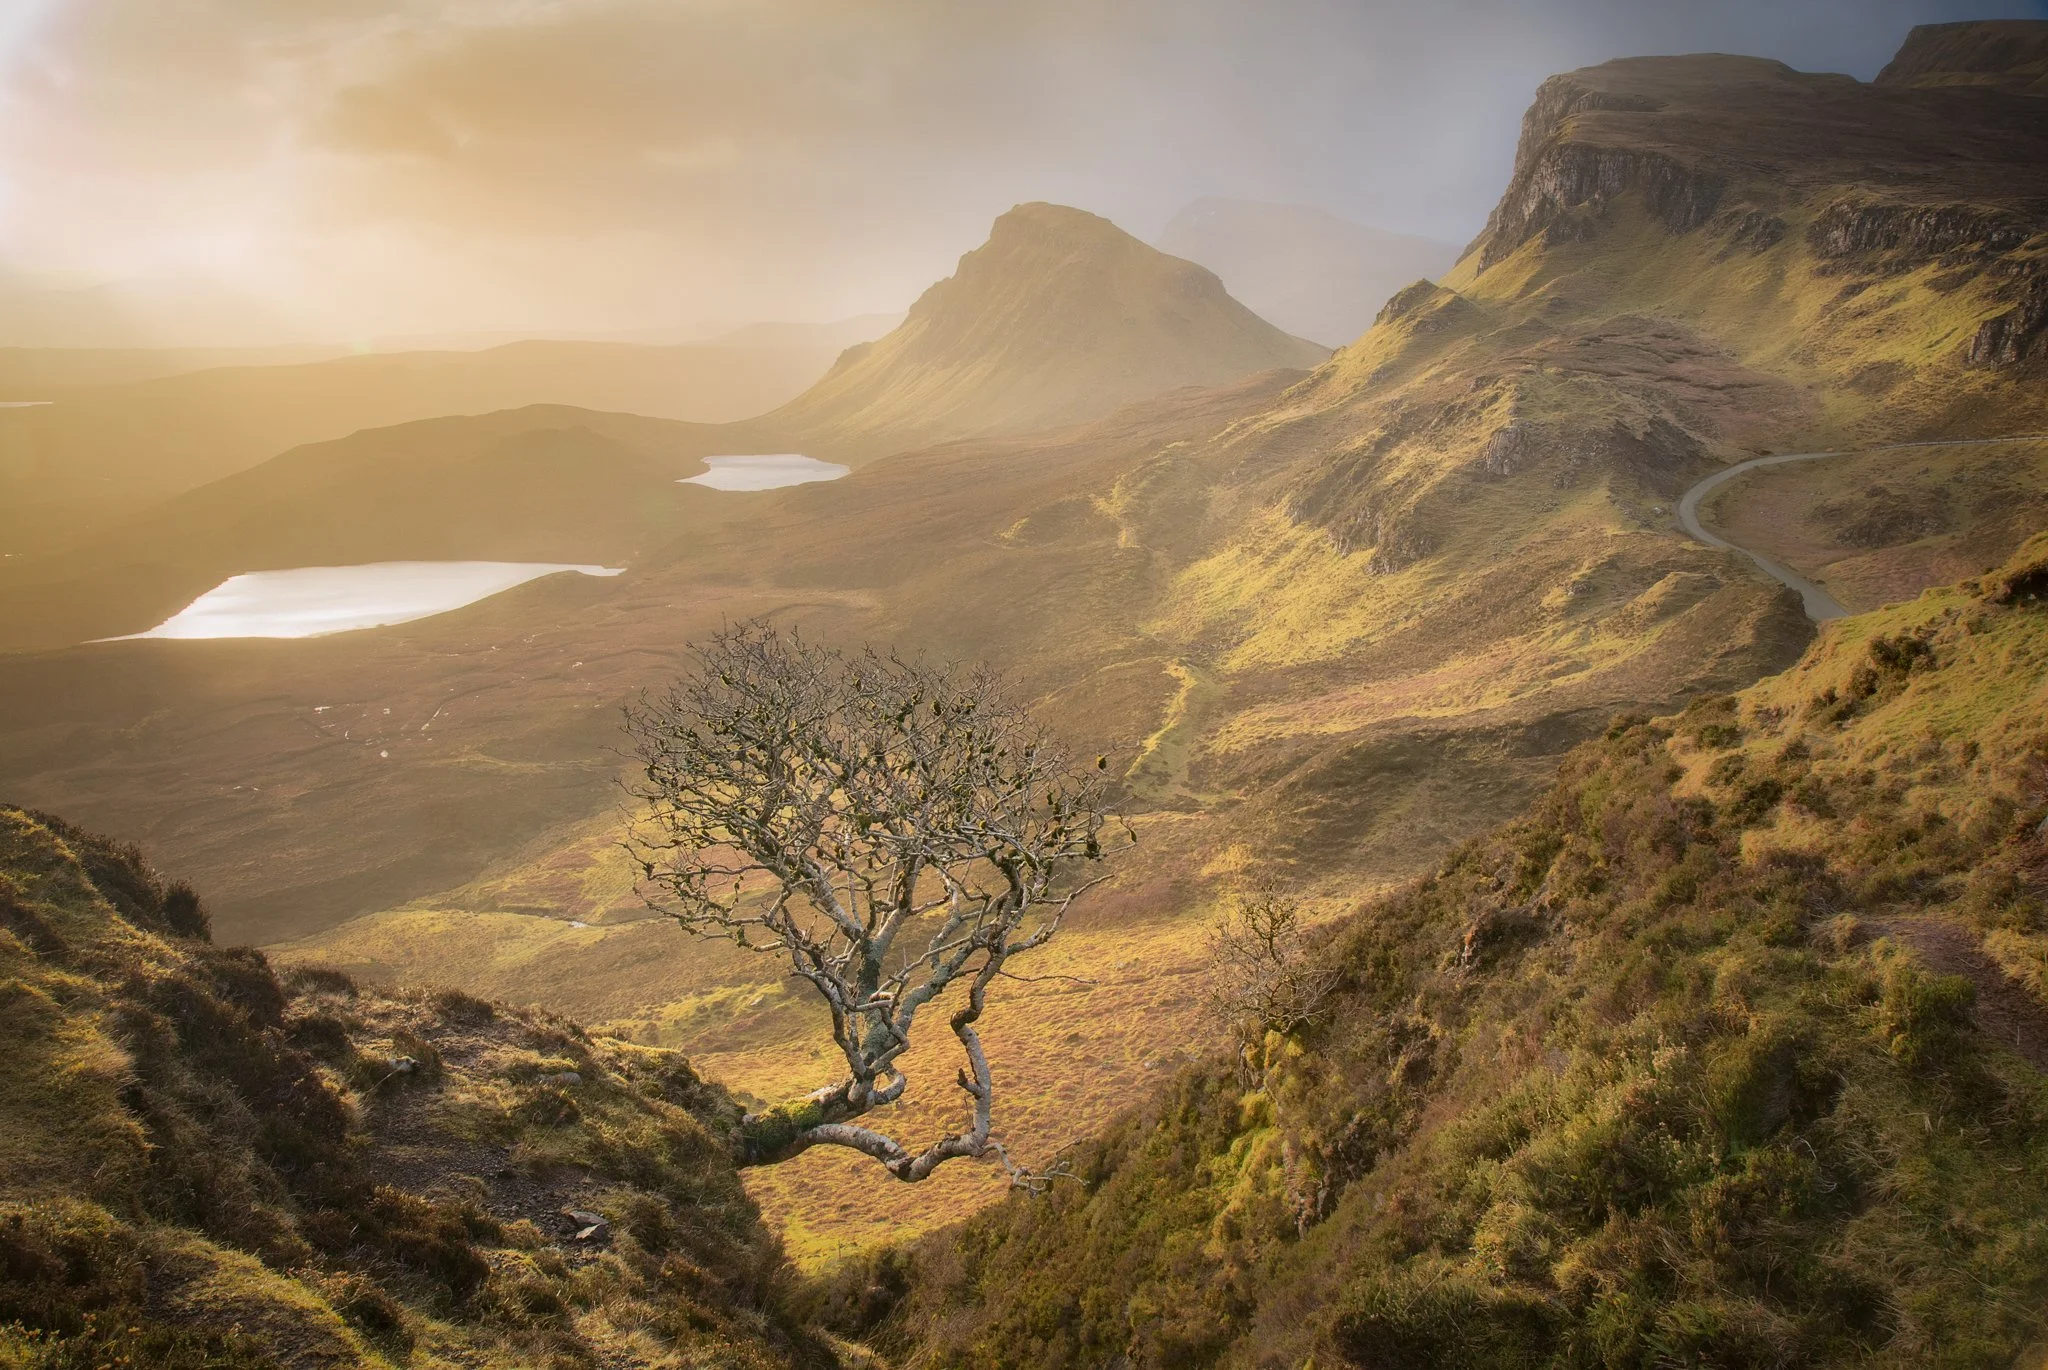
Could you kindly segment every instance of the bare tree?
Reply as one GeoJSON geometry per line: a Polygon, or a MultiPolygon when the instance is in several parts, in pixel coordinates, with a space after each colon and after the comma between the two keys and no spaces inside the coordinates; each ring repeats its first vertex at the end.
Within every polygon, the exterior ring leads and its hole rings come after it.
{"type": "Polygon", "coordinates": [[[1211,928],[1210,947],[1213,966],[1212,1001],[1246,1047],[1261,1042],[1270,1031],[1285,1035],[1323,1020],[1342,973],[1336,966],[1321,963],[1304,944],[1305,926],[1300,901],[1270,884],[1259,885],[1239,895],[1211,928]]]}
{"type": "Polygon", "coordinates": [[[1075,898],[1100,881],[1077,874],[1103,854],[1105,759],[1080,769],[1014,704],[993,671],[941,669],[870,651],[852,657],[766,625],[746,623],[699,645],[695,672],[626,712],[646,784],[637,791],[649,808],[627,842],[646,879],[650,905],[693,932],[784,960],[823,999],[846,1071],[841,1079],[743,1120],[739,1163],[774,1164],[816,1145],[848,1146],[875,1158],[901,1181],[922,1181],[948,1159],[996,1156],[1017,1184],[1036,1188],[1043,1180],[1015,1164],[992,1130],[994,1083],[976,1027],[991,987],[1013,959],[1050,941],[1075,898]],[[919,1016],[959,981],[965,992],[949,1023],[967,1062],[956,1077],[972,1108],[968,1127],[915,1150],[856,1120],[901,1098],[908,1084],[901,1063],[919,1016]]]}

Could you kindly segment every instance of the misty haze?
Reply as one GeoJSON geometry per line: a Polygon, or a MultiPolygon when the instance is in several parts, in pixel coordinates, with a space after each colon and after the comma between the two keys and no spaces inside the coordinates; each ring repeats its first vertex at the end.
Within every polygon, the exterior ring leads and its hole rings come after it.
{"type": "Polygon", "coordinates": [[[0,19],[0,1366],[418,1370],[1665,1370],[2048,1370],[2048,12],[2040,0],[1567,0],[685,4],[645,0],[11,0],[0,19]]]}

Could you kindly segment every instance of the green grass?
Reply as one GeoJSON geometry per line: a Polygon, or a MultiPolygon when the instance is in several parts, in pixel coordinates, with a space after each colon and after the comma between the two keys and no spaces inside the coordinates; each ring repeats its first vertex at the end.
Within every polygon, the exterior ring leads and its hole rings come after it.
{"type": "Polygon", "coordinates": [[[0,1360],[11,1366],[577,1366],[626,1359],[637,1365],[791,1366],[830,1363],[822,1349],[780,1310],[783,1263],[726,1151],[738,1106],[673,1052],[592,1037],[567,1021],[448,992],[374,994],[334,970],[301,969],[281,981],[258,953],[214,947],[191,892],[162,883],[135,855],[40,814],[0,808],[0,1026],[10,1065],[0,1096],[0,1360]],[[593,1209],[613,1224],[609,1241],[577,1244],[565,1208],[593,1209]]]}
{"type": "Polygon", "coordinates": [[[2026,1000],[1992,963],[2001,945],[2048,934],[2048,622],[2037,602],[1998,602],[2013,574],[2048,567],[2045,536],[2000,575],[1832,626],[1795,670],[1655,722],[1625,719],[1569,758],[1554,789],[1520,818],[1453,853],[1430,877],[1367,905],[1332,930],[1323,952],[1346,970],[1343,1006],[1324,1026],[1268,1042],[1245,1066],[1206,1061],[1183,1072],[1076,1157],[1081,1180],[1039,1203],[1012,1201],[949,1234],[861,1260],[810,1286],[809,1304],[836,1327],[913,1365],[1368,1366],[2005,1365],[2039,1339],[2048,1279],[2048,1057],[2024,1057],[1978,1023],[1977,1000],[2048,1025],[2048,999],[2026,1000]]]}

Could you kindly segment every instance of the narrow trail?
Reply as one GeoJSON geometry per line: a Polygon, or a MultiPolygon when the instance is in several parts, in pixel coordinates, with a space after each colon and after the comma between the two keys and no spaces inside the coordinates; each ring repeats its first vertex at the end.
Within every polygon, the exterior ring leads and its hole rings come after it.
{"type": "Polygon", "coordinates": [[[1697,513],[1702,499],[1726,483],[1754,469],[1841,456],[1864,455],[1892,451],[2042,442],[2048,435],[2036,434],[1977,439],[1955,439],[1881,444],[1863,448],[1771,455],[1745,460],[1717,472],[1688,489],[1680,498],[1677,515],[1685,533],[1706,544],[1746,556],[1770,577],[1800,594],[1807,616],[1817,623],[1850,615],[1850,611],[1819,585],[1779,562],[1711,533],[1701,522],[1697,513]]]}

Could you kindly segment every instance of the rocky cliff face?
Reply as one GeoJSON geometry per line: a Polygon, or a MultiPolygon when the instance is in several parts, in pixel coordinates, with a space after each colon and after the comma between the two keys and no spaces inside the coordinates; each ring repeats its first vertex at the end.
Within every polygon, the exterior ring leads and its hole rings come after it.
{"type": "Polygon", "coordinates": [[[1569,216],[1582,206],[1596,209],[1631,191],[1640,193],[1656,216],[1673,232],[1690,232],[1710,219],[1726,190],[1725,178],[1657,150],[1579,141],[1572,136],[1579,116],[1598,111],[1620,114],[1652,114],[1662,106],[1654,97],[1604,89],[1576,74],[1545,81],[1524,119],[1513,178],[1481,238],[1481,264],[1491,266],[1539,234],[1552,233],[1565,240],[1585,235],[1569,216]]]}
{"type": "Polygon", "coordinates": [[[1844,301],[1881,281],[1925,274],[1932,292],[1968,301],[1978,311],[1955,358],[1974,368],[2026,366],[2039,354],[2039,279],[2048,249],[2048,119],[2032,90],[2048,63],[2048,22],[1942,25],[1918,30],[1877,83],[1796,72],[1775,62],[1720,56],[1624,60],[1546,81],[1524,120],[1512,180],[1471,253],[1472,267],[1484,272],[1536,241],[1552,249],[1587,243],[1636,214],[1675,236],[1701,234],[1722,254],[1771,254],[1789,268],[1840,278],[1844,301]]]}

